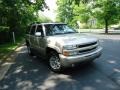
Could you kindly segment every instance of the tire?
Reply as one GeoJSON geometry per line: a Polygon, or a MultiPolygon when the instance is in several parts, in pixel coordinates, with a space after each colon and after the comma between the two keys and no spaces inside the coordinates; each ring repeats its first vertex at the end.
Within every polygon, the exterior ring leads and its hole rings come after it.
{"type": "Polygon", "coordinates": [[[54,51],[50,52],[49,56],[48,60],[49,58],[49,63],[48,61],[49,67],[50,69],[55,72],[61,72],[63,69],[63,67],[60,60],[58,53],[54,51]]]}
{"type": "Polygon", "coordinates": [[[33,56],[33,52],[29,45],[27,45],[28,55],[33,56]]]}

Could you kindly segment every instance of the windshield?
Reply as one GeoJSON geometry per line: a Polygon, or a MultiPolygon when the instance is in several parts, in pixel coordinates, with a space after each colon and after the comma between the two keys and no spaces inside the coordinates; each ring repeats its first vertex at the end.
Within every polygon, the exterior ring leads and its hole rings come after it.
{"type": "Polygon", "coordinates": [[[66,34],[71,33],[75,33],[77,32],[73,29],[69,27],[65,24],[45,24],[47,25],[43,25],[45,26],[46,34],[48,36],[55,35],[66,34]]]}

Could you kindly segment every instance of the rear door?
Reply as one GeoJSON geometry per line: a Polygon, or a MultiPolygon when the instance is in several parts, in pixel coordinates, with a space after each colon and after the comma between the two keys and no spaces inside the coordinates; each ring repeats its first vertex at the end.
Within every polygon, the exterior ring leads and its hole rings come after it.
{"type": "Polygon", "coordinates": [[[31,48],[35,48],[35,40],[36,42],[35,35],[36,25],[32,25],[31,27],[30,34],[30,42],[31,48]]]}

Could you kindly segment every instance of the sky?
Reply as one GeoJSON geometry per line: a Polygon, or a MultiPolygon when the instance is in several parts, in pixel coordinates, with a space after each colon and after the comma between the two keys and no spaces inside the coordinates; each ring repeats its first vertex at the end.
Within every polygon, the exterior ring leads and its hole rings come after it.
{"type": "Polygon", "coordinates": [[[46,15],[44,16],[48,17],[53,21],[55,21],[56,15],[55,11],[57,8],[56,1],[58,0],[45,0],[45,1],[48,6],[50,10],[45,9],[43,13],[42,11],[43,15],[46,15]]]}

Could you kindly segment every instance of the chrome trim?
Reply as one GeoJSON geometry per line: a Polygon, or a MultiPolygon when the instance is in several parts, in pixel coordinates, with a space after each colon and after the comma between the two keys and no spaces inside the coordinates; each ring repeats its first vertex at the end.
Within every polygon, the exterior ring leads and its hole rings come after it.
{"type": "Polygon", "coordinates": [[[66,51],[71,52],[76,51],[80,51],[90,49],[94,48],[98,46],[98,44],[94,44],[96,45],[92,45],[87,47],[74,49],[72,50],[63,50],[66,51]]]}
{"type": "Polygon", "coordinates": [[[65,56],[61,54],[59,54],[61,62],[62,62],[63,66],[67,67],[72,65],[73,64],[87,61],[93,60],[97,58],[101,55],[102,51],[102,47],[97,47],[99,48],[95,50],[95,51],[81,55],[71,56],[65,56]]]}

